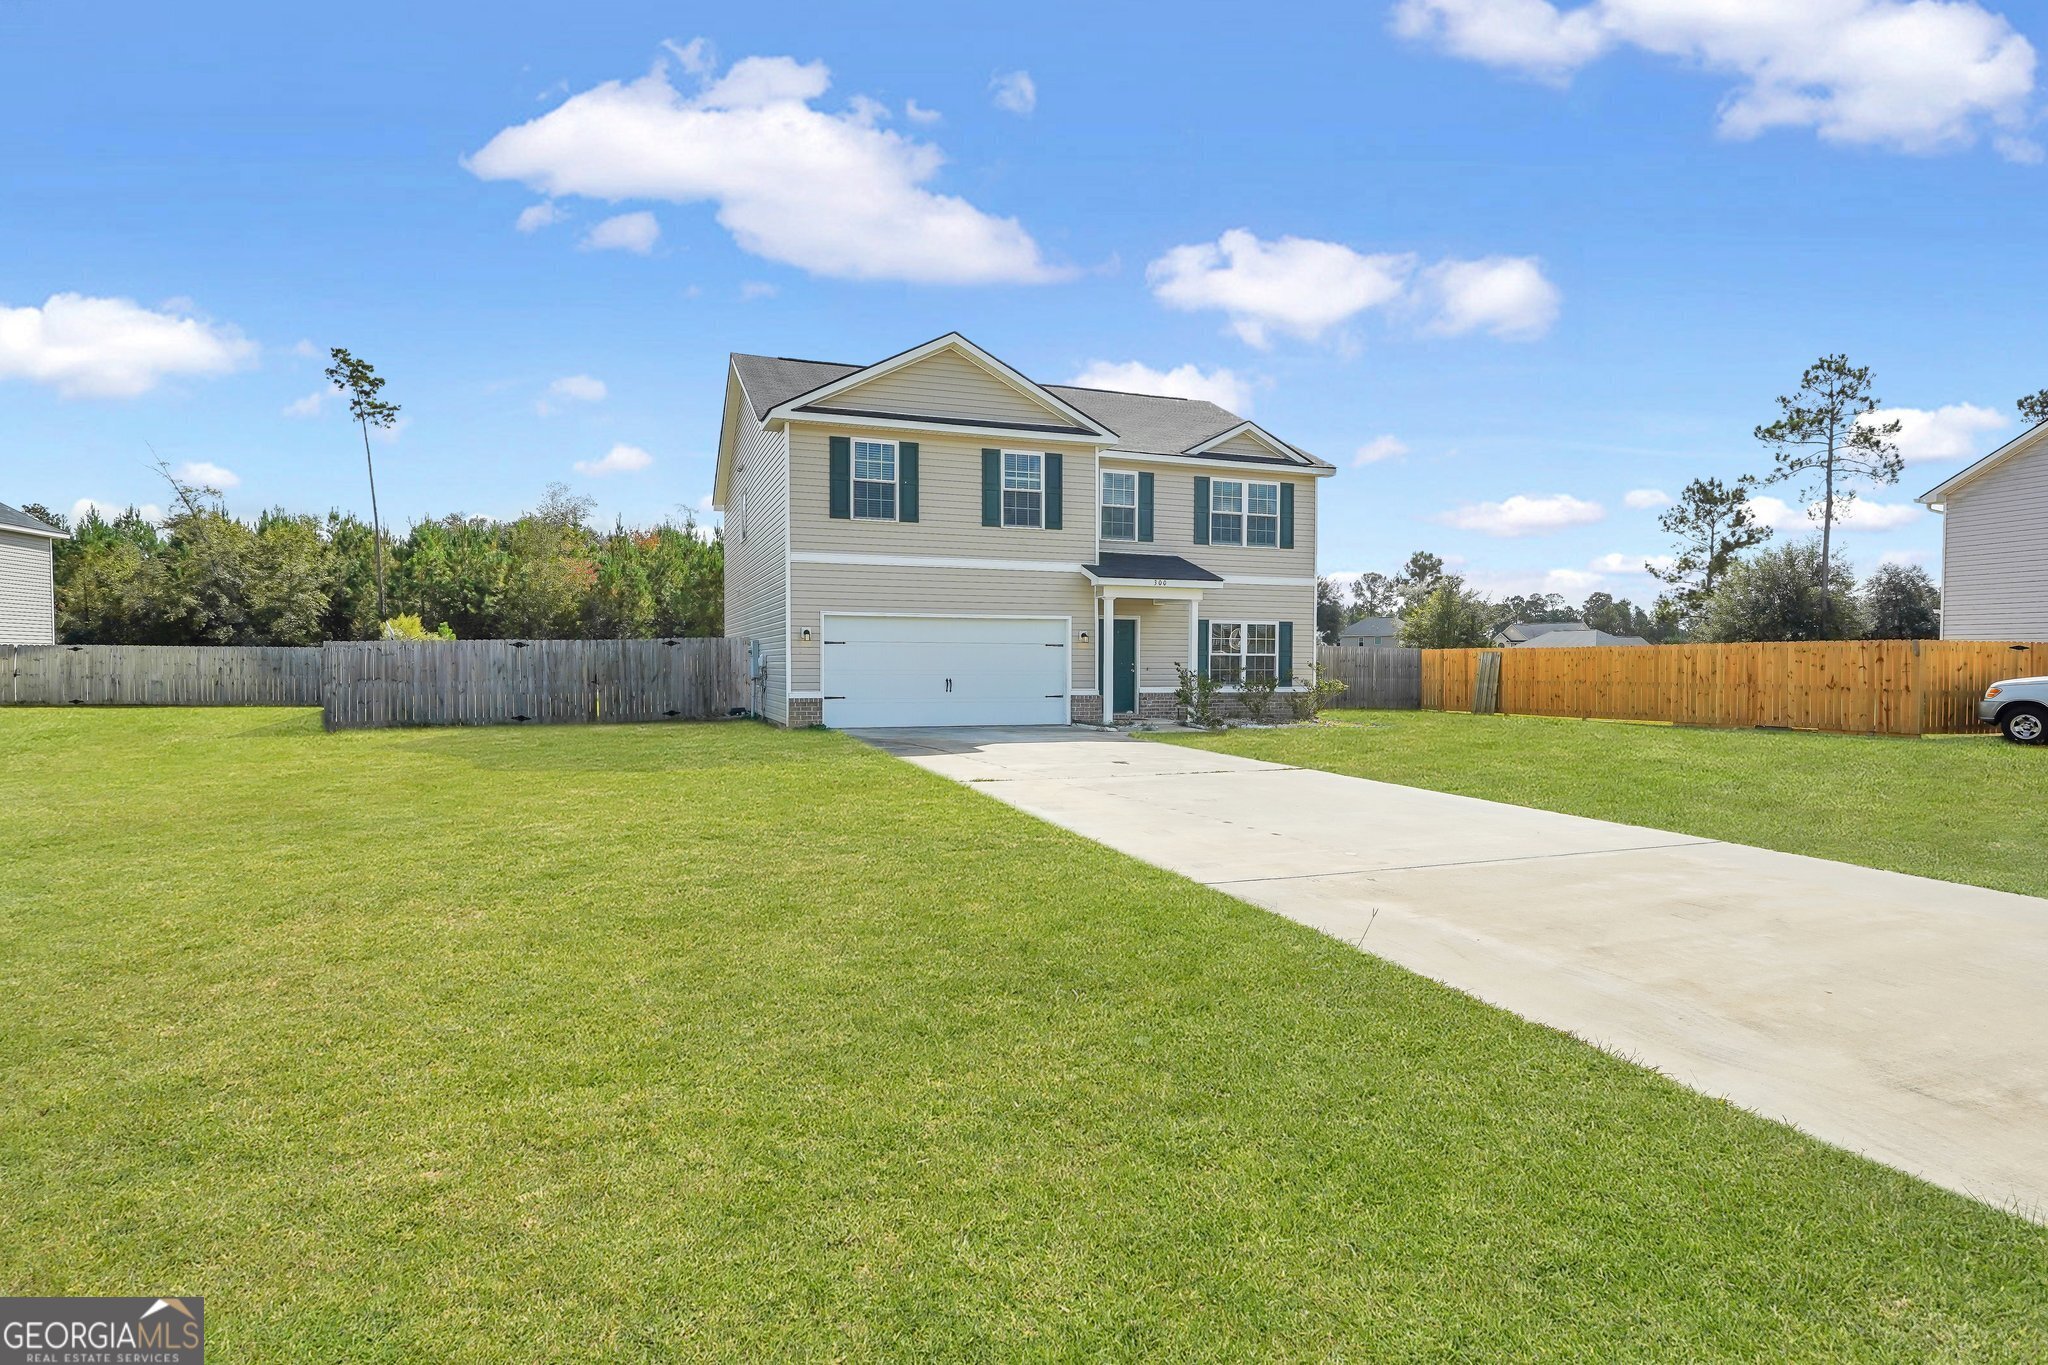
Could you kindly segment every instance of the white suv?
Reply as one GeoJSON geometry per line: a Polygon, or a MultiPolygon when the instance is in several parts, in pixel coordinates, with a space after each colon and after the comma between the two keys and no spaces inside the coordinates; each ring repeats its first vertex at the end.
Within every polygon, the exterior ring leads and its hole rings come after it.
{"type": "Polygon", "coordinates": [[[1999,681],[1988,688],[1978,707],[1981,722],[1998,726],[2007,740],[2017,743],[2036,744],[2048,742],[2048,677],[2033,677],[1999,681]]]}

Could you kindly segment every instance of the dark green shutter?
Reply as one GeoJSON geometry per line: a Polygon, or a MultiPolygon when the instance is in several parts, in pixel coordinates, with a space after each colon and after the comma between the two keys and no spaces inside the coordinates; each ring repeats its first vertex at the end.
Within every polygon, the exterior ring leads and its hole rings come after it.
{"type": "Polygon", "coordinates": [[[1279,488],[1279,548],[1290,549],[1294,547],[1294,519],[1295,485],[1284,481],[1279,488]]]}
{"type": "Polygon", "coordinates": [[[900,522],[918,522],[918,467],[919,445],[913,442],[899,442],[898,451],[899,494],[898,501],[898,514],[900,522]]]}
{"type": "Polygon", "coordinates": [[[1001,482],[1001,455],[999,450],[984,447],[982,454],[982,522],[984,526],[994,527],[1002,525],[1001,482]]]}
{"type": "Polygon", "coordinates": [[[1208,619],[1199,619],[1198,624],[1196,672],[1201,676],[1205,677],[1209,675],[1210,652],[1210,623],[1208,619]]]}
{"type": "Polygon", "coordinates": [[[1283,621],[1278,623],[1277,641],[1278,645],[1276,662],[1278,683],[1284,687],[1293,684],[1292,658],[1293,626],[1291,622],[1283,621]]]}
{"type": "MultiPolygon", "coordinates": [[[[1194,513],[1193,524],[1195,544],[1209,544],[1211,488],[1211,479],[1207,476],[1197,476],[1194,480],[1194,513]]],[[[1206,661],[1206,646],[1203,654],[1206,661]]]]}
{"type": "Polygon", "coordinates": [[[1063,529],[1063,456],[1057,453],[1044,453],[1044,528],[1051,530],[1063,529]]]}
{"type": "Polygon", "coordinates": [[[1137,540],[1148,543],[1154,539],[1153,499],[1154,493],[1154,475],[1150,472],[1141,472],[1138,477],[1137,540]]]}
{"type": "Polygon", "coordinates": [[[850,437],[832,436],[829,440],[829,516],[834,519],[851,519],[851,466],[850,437]]]}

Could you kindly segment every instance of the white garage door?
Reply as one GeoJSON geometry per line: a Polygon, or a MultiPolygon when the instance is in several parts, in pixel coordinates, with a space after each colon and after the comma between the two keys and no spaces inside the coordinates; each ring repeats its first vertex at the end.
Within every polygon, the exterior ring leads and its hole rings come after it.
{"type": "Polygon", "coordinates": [[[863,616],[828,614],[824,617],[822,669],[824,723],[835,728],[1014,724],[1065,724],[1069,721],[1067,623],[1063,618],[863,616]]]}

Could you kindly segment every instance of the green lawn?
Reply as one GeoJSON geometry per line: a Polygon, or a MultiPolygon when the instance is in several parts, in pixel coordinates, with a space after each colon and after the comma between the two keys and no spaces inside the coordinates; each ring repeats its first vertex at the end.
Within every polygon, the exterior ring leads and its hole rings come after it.
{"type": "Polygon", "coordinates": [[[215,1360],[827,1358],[2013,1358],[2048,1354],[2048,1231],[1814,1143],[1189,882],[1149,869],[837,736],[734,725],[323,734],[310,712],[0,710],[0,1287],[11,1293],[204,1294],[215,1360]]]}
{"type": "Polygon", "coordinates": [[[1990,735],[1918,740],[1750,730],[1720,730],[1563,719],[1407,711],[1335,711],[1320,726],[1155,736],[1162,740],[1299,766],[1718,839],[2038,896],[2048,896],[2048,857],[2042,842],[2042,811],[2048,808],[2048,750],[2007,744],[1990,735]]]}

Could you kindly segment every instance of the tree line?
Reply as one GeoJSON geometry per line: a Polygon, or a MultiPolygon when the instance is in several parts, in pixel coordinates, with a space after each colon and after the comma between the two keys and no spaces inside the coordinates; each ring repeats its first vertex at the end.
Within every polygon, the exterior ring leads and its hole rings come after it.
{"type": "Polygon", "coordinates": [[[72,535],[54,546],[59,639],[67,643],[310,645],[324,641],[429,635],[463,638],[643,638],[722,634],[723,540],[685,518],[645,527],[598,530],[588,523],[594,503],[554,483],[536,508],[508,521],[456,514],[417,523],[402,537],[384,536],[353,515],[330,511],[325,517],[276,509],[243,521],[230,513],[217,490],[184,482],[162,469],[172,488],[171,512],[159,524],[133,508],[110,518],[90,509],[74,524],[50,509],[31,504],[23,509],[72,535]]]}
{"type": "MultiPolygon", "coordinates": [[[[1472,647],[1490,643],[1493,632],[1511,622],[1583,621],[1595,629],[1661,643],[1688,640],[1717,642],[1933,638],[1940,633],[1940,593],[1928,573],[1916,566],[1886,562],[1860,581],[1851,562],[1834,546],[1834,533],[1861,493],[1897,483],[1904,463],[1895,440],[1901,423],[1881,420],[1881,404],[1872,394],[1871,372],[1837,353],[1807,367],[1795,392],[1777,398],[1778,416],[1752,433],[1772,457],[1769,471],[1726,481],[1708,476],[1691,480],[1659,520],[1673,540],[1673,554],[1643,566],[1665,588],[1648,608],[1598,592],[1575,609],[1554,593],[1490,599],[1472,590],[1434,554],[1418,551],[1394,574],[1367,573],[1350,582],[1319,582],[1318,629],[1330,640],[1348,623],[1370,616],[1398,616],[1403,644],[1425,647],[1472,647]],[[1778,546],[1750,500],[1757,488],[1792,484],[1816,525],[1815,535],[1778,546]]],[[[2048,388],[2017,400],[2016,406],[2030,426],[2048,422],[2048,388]]]]}

